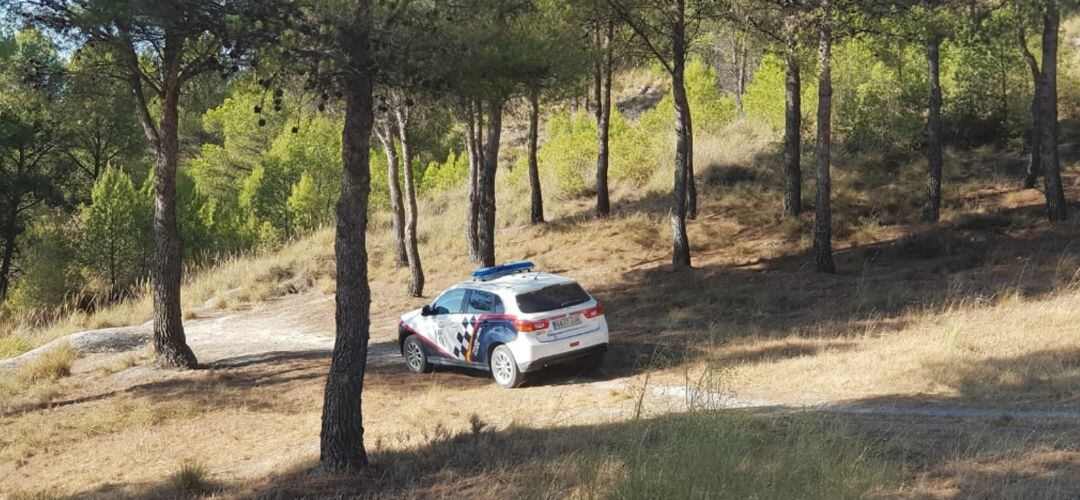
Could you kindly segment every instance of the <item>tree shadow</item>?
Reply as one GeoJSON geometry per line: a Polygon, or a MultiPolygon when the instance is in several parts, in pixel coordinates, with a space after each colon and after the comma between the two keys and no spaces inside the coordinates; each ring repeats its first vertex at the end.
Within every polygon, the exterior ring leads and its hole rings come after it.
{"type": "MultiPolygon", "coordinates": [[[[900,473],[882,476],[873,491],[887,496],[934,497],[947,492],[973,498],[992,498],[1008,491],[1010,497],[1073,498],[1080,492],[1080,454],[1069,439],[1077,437],[1077,428],[1043,426],[1037,432],[1020,422],[932,420],[903,417],[843,415],[782,409],[705,411],[605,423],[544,428],[513,426],[496,431],[475,416],[467,428],[455,432],[439,426],[421,432],[420,442],[368,441],[370,466],[356,473],[329,474],[319,471],[315,456],[261,479],[218,484],[209,494],[246,499],[310,498],[473,497],[553,498],[573,492],[602,491],[626,473],[619,465],[653,453],[669,453],[672,445],[685,446],[694,425],[730,426],[737,440],[747,436],[752,444],[738,459],[753,468],[763,492],[774,480],[804,481],[819,474],[830,475],[844,448],[857,450],[857,458],[900,473]],[[801,465],[809,476],[785,468],[801,465]]],[[[167,477],[158,482],[106,485],[79,496],[119,498],[175,498],[189,495],[176,489],[167,477]]]]}

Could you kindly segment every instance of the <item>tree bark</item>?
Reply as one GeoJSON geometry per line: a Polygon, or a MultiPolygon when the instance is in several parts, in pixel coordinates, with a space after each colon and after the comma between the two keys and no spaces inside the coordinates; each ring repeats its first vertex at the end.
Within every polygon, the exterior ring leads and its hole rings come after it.
{"type": "Polygon", "coordinates": [[[371,0],[357,0],[355,18],[361,27],[344,35],[343,45],[351,48],[351,67],[366,69],[354,71],[345,81],[345,120],[342,133],[343,156],[343,177],[337,209],[335,251],[337,275],[336,290],[336,338],[325,388],[320,439],[320,464],[326,472],[338,472],[363,468],[368,462],[363,440],[362,391],[367,357],[370,320],[370,292],[367,273],[366,230],[370,183],[370,137],[373,124],[373,83],[369,67],[371,0]]]}
{"type": "Polygon", "coordinates": [[[529,97],[530,107],[528,141],[528,171],[531,194],[531,202],[530,223],[535,224],[545,223],[541,185],[538,168],[538,161],[539,93],[538,89],[533,89],[529,97]]]}
{"type": "MultiPolygon", "coordinates": [[[[602,59],[598,58],[594,61],[593,76],[593,91],[595,104],[594,105],[593,112],[598,125],[602,118],[603,84],[604,65],[602,59]]],[[[594,32],[594,49],[598,52],[603,51],[603,41],[601,33],[600,24],[597,22],[594,32]]]]}
{"type": "Polygon", "coordinates": [[[602,81],[600,96],[597,135],[598,133],[598,148],[596,182],[597,197],[596,216],[602,218],[607,217],[610,213],[610,204],[608,178],[610,151],[609,147],[610,123],[612,108],[612,99],[611,94],[612,84],[614,23],[609,21],[607,27],[601,75],[602,81]]]}
{"type": "Polygon", "coordinates": [[[1042,90],[1041,74],[1038,74],[1033,80],[1034,84],[1034,93],[1030,108],[1032,120],[1032,126],[1030,134],[1029,145],[1030,153],[1023,186],[1026,189],[1034,189],[1041,171],[1041,142],[1042,128],[1040,112],[1040,104],[1041,100],[1040,95],[1042,90]]]}
{"type": "Polygon", "coordinates": [[[927,148],[928,169],[927,176],[927,197],[922,216],[923,222],[938,222],[940,215],[943,157],[942,148],[942,126],[941,122],[942,92],[940,81],[940,55],[941,37],[932,34],[927,40],[926,47],[928,67],[929,101],[927,128],[928,135],[927,148]]]}
{"type": "Polygon", "coordinates": [[[1029,142],[1030,156],[1023,185],[1024,189],[1033,189],[1041,172],[1041,146],[1042,124],[1040,108],[1043,79],[1042,72],[1034,55],[1030,50],[1027,44],[1026,31],[1018,6],[1015,14],[1016,20],[1017,40],[1021,53],[1031,72],[1034,92],[1030,107],[1032,125],[1029,142]]]}
{"type": "Polygon", "coordinates": [[[383,146],[388,166],[388,177],[389,191],[392,207],[392,219],[395,238],[395,267],[404,267],[408,264],[408,260],[405,239],[405,218],[401,187],[399,180],[399,161],[396,149],[394,135],[394,127],[388,122],[392,119],[387,117],[387,121],[376,133],[383,146]]]}
{"type": "Polygon", "coordinates": [[[479,195],[479,209],[477,235],[481,264],[486,267],[495,266],[495,251],[496,200],[495,189],[495,180],[498,164],[498,159],[501,135],[502,112],[504,101],[499,97],[492,97],[487,100],[487,114],[488,124],[486,142],[483,148],[483,164],[480,172],[478,189],[479,195]]]}
{"type": "Polygon", "coordinates": [[[476,263],[482,263],[479,236],[480,198],[480,181],[484,163],[483,158],[483,146],[482,142],[483,128],[482,109],[478,102],[469,99],[467,106],[467,112],[469,117],[467,125],[467,137],[469,156],[469,170],[467,208],[466,239],[470,261],[476,263]]]}
{"type": "Polygon", "coordinates": [[[425,280],[418,249],[417,224],[418,216],[413,164],[411,150],[411,141],[409,133],[410,123],[410,111],[405,103],[400,103],[395,110],[395,113],[402,151],[402,163],[405,185],[405,194],[407,211],[404,235],[406,243],[407,255],[407,261],[411,274],[409,293],[414,297],[422,297],[425,280]]]}
{"type": "Polygon", "coordinates": [[[815,260],[815,269],[820,272],[829,273],[835,272],[831,243],[831,188],[830,172],[831,152],[831,100],[832,96],[831,75],[831,45],[832,41],[831,12],[829,0],[822,0],[821,4],[824,12],[824,18],[821,22],[819,47],[820,55],[818,117],[815,161],[817,178],[816,203],[816,211],[813,244],[815,260]]]}
{"type": "Polygon", "coordinates": [[[127,40],[125,48],[130,88],[135,99],[141,123],[154,155],[156,169],[153,181],[154,201],[153,228],[155,247],[155,256],[152,275],[153,319],[155,362],[158,366],[173,368],[194,368],[197,364],[197,359],[187,343],[182,323],[181,300],[182,246],[177,219],[176,176],[179,160],[179,101],[182,82],[179,75],[184,37],[166,32],[162,62],[163,85],[161,99],[161,119],[155,127],[143,90],[135,48],[127,40]]]}
{"type": "Polygon", "coordinates": [[[685,61],[686,57],[685,34],[685,0],[677,0],[677,19],[672,39],[674,59],[672,69],[672,85],[675,113],[676,142],[673,205],[670,215],[673,238],[673,265],[687,267],[692,266],[686,223],[689,202],[689,185],[693,183],[692,164],[692,125],[691,114],[685,88],[685,61]]]}
{"type": "Polygon", "coordinates": [[[795,47],[791,43],[786,58],[786,81],[785,136],[784,134],[786,176],[784,206],[784,214],[790,217],[797,217],[802,211],[801,137],[801,79],[799,63],[795,51],[795,47]]]}
{"type": "Polygon", "coordinates": [[[1046,202],[1046,210],[1049,221],[1063,221],[1067,219],[1067,206],[1060,171],[1060,163],[1058,147],[1059,137],[1057,80],[1057,61],[1059,40],[1060,18],[1059,8],[1055,0],[1047,0],[1043,15],[1042,74],[1043,86],[1041,94],[1041,121],[1040,152],[1046,202]]]}
{"type": "Polygon", "coordinates": [[[0,258],[0,305],[6,300],[10,288],[11,272],[14,257],[16,242],[18,235],[18,226],[17,222],[18,212],[18,206],[22,196],[17,194],[13,198],[9,209],[9,213],[3,229],[3,237],[4,245],[2,258],[0,258]]]}

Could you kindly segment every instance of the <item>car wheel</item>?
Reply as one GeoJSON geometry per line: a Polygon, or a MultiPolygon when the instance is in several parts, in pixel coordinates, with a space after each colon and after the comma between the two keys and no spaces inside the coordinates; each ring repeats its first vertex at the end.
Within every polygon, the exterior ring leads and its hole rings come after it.
{"type": "Polygon", "coordinates": [[[514,358],[509,348],[504,345],[499,345],[492,353],[490,361],[490,367],[493,378],[502,388],[514,388],[520,385],[524,381],[524,376],[520,371],[514,358]]]}
{"type": "Polygon", "coordinates": [[[417,373],[422,373],[430,371],[431,367],[421,342],[416,335],[409,335],[403,344],[403,354],[405,359],[406,365],[410,372],[417,373]]]}

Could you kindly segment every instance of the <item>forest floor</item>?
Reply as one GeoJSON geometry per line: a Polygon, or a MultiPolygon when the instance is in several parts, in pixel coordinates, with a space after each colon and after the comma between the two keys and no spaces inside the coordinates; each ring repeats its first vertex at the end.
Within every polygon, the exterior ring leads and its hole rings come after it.
{"type": "MultiPolygon", "coordinates": [[[[705,462],[743,457],[729,467],[743,476],[773,474],[746,488],[764,497],[816,497],[805,490],[766,490],[849,470],[873,486],[849,496],[1076,498],[1080,493],[1080,246],[1080,218],[1051,226],[1041,216],[1041,192],[1016,188],[1022,157],[990,150],[949,154],[944,220],[939,225],[916,224],[921,166],[915,158],[840,156],[836,170],[837,276],[816,275],[809,268],[811,213],[791,222],[777,216],[778,193],[765,154],[718,154],[725,144],[698,142],[708,160],[699,162],[701,215],[689,225],[695,269],[670,268],[664,178],[647,186],[618,188],[613,217],[595,221],[588,198],[550,203],[547,225],[525,225],[524,197],[501,185],[498,248],[502,260],[533,259],[543,269],[576,277],[607,306],[613,350],[597,374],[562,369],[536,376],[518,390],[499,390],[486,374],[447,369],[420,376],[407,374],[396,351],[396,318],[467,275],[460,237],[460,192],[424,200],[421,214],[428,297],[414,300],[403,292],[409,273],[391,265],[392,241],[384,215],[375,214],[370,246],[373,301],[371,350],[364,392],[365,438],[374,467],[359,478],[311,475],[318,458],[322,391],[333,341],[332,236],[327,230],[272,254],[231,261],[186,283],[185,328],[201,369],[163,372],[149,366],[146,325],[121,330],[130,342],[94,343],[85,335],[47,346],[44,351],[76,346],[70,374],[0,390],[0,497],[272,496],[540,497],[665,496],[635,483],[648,475],[635,468],[642,450],[658,455],[696,419],[718,418],[751,444],[705,462]]],[[[1080,201],[1080,178],[1071,166],[1064,175],[1070,201],[1080,201]]],[[[120,327],[145,321],[145,307],[123,321],[112,319],[102,325],[120,327]]],[[[841,484],[821,483],[818,498],[843,497],[841,484]]],[[[38,361],[7,362],[12,374],[38,361]]],[[[42,343],[67,332],[41,334],[42,343]]]]}

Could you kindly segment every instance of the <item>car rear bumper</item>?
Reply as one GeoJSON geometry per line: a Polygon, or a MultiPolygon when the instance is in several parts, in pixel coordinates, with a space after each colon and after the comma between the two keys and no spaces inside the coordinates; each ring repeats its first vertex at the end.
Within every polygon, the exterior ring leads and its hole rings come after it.
{"type": "Polygon", "coordinates": [[[576,350],[549,356],[526,363],[519,363],[519,370],[524,373],[536,371],[554,365],[575,361],[594,354],[600,354],[606,352],[608,348],[608,343],[603,343],[576,350]]]}
{"type": "Polygon", "coordinates": [[[536,371],[546,366],[573,360],[607,348],[609,340],[609,334],[606,321],[602,317],[595,329],[559,339],[546,341],[540,341],[536,335],[525,333],[518,333],[515,340],[506,344],[510,349],[521,373],[536,371]]]}

